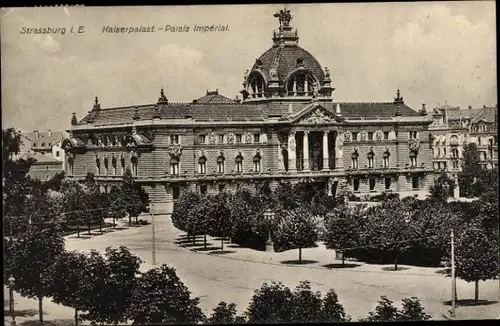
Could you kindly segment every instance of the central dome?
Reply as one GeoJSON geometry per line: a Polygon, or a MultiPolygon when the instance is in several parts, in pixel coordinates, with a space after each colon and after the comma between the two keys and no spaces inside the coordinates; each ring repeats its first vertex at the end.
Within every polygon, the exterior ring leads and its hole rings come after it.
{"type": "Polygon", "coordinates": [[[298,30],[293,31],[289,23],[292,17],[289,10],[284,9],[273,16],[279,18],[279,32],[273,31],[273,46],[262,54],[255,62],[251,70],[246,72],[244,80],[242,93],[244,100],[256,100],[280,97],[294,97],[295,99],[316,97],[330,98],[333,90],[330,85],[330,77],[327,67],[324,71],[320,64],[313,55],[298,45],[298,30]]]}
{"type": "Polygon", "coordinates": [[[308,70],[317,78],[319,82],[323,82],[325,75],[320,64],[314,56],[304,49],[296,45],[286,45],[282,47],[276,46],[271,48],[262,54],[256,61],[251,70],[251,73],[260,67],[260,71],[269,79],[276,57],[278,61],[276,67],[277,77],[280,83],[285,81],[289,74],[298,69],[302,65],[302,69],[308,70]],[[281,52],[279,57],[277,52],[281,52]]]}

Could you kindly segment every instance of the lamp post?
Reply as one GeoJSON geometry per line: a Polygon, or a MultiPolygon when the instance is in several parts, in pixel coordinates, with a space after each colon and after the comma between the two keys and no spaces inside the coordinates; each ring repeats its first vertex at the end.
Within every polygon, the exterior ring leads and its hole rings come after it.
{"type": "Polygon", "coordinates": [[[9,299],[10,313],[12,317],[12,320],[11,325],[14,326],[16,325],[15,317],[14,300],[14,296],[13,289],[15,282],[15,278],[12,276],[11,275],[8,279],[9,287],[9,299]]]}
{"type": "Polygon", "coordinates": [[[269,228],[268,240],[266,242],[266,251],[269,252],[274,252],[274,246],[271,235],[271,224],[274,219],[275,214],[269,207],[264,213],[264,217],[266,221],[269,228]]]}

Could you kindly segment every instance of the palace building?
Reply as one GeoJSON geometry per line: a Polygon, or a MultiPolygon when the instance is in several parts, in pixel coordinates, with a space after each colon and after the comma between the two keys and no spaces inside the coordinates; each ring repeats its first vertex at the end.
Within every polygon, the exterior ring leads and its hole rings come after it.
{"type": "Polygon", "coordinates": [[[282,181],[298,182],[303,181],[316,182],[324,186],[332,196],[347,188],[358,196],[391,191],[404,195],[425,194],[434,181],[429,125],[433,120],[424,107],[417,111],[407,106],[398,89],[394,99],[386,102],[354,103],[337,102],[333,95],[334,89],[328,68],[322,67],[312,54],[300,47],[297,31],[292,30],[290,10],[282,10],[274,15],[279,21],[279,30],[273,32],[272,46],[261,55],[245,75],[241,92],[242,99],[233,99],[220,95],[218,91],[207,91],[206,95],[189,103],[171,103],[162,88],[157,103],[115,108],[101,108],[97,98],[91,111],[79,122],[73,113],[69,138],[62,143],[67,155],[65,166],[66,176],[80,180],[91,171],[104,190],[120,182],[125,169],[130,168],[134,177],[148,192],[156,208],[167,207],[187,189],[208,193],[244,187],[252,187],[268,180],[272,188],[282,181]]]}

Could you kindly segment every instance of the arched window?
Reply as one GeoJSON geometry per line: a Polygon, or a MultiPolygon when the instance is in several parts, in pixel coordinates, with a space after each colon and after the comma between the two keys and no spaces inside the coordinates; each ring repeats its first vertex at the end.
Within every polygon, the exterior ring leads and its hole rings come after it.
{"type": "Polygon", "coordinates": [[[410,154],[410,166],[413,167],[417,167],[417,154],[419,154],[415,151],[411,151],[410,154]]]}
{"type": "Polygon", "coordinates": [[[68,160],[68,171],[69,175],[73,175],[74,159],[71,157],[69,157],[68,160]]]}
{"type": "Polygon", "coordinates": [[[106,157],[105,156],[104,160],[105,174],[108,174],[108,158],[106,157]]]}
{"type": "Polygon", "coordinates": [[[137,176],[138,174],[138,158],[136,156],[132,156],[131,160],[132,170],[132,172],[131,170],[133,176],[137,176]]]}
{"type": "Polygon", "coordinates": [[[373,151],[370,151],[367,156],[368,160],[368,167],[370,168],[374,168],[374,155],[373,151]]]}
{"type": "Polygon", "coordinates": [[[225,160],[224,155],[223,157],[222,155],[217,158],[217,169],[218,173],[224,173],[224,167],[225,163],[224,165],[225,160]]]}
{"type": "Polygon", "coordinates": [[[236,170],[237,173],[242,173],[243,171],[243,157],[240,155],[238,155],[235,160],[236,170]]]}
{"type": "Polygon", "coordinates": [[[101,170],[100,169],[100,160],[97,156],[96,158],[96,174],[99,175],[100,175],[101,170]]]}
{"type": "Polygon", "coordinates": [[[286,86],[288,96],[309,96],[313,94],[314,90],[314,86],[317,82],[313,75],[305,71],[298,71],[288,78],[286,86]]]}
{"type": "Polygon", "coordinates": [[[352,168],[354,169],[358,169],[358,156],[359,156],[356,150],[351,156],[352,162],[352,168]]]}
{"type": "Polygon", "coordinates": [[[116,175],[117,165],[116,159],[113,155],[112,159],[112,163],[113,175],[116,175]]]}
{"type": "Polygon", "coordinates": [[[173,175],[179,175],[179,159],[176,157],[172,157],[170,161],[170,174],[173,175]]]}
{"type": "Polygon", "coordinates": [[[256,172],[260,172],[261,170],[261,158],[260,154],[256,154],[253,159],[254,171],[256,172]]]}
{"type": "Polygon", "coordinates": [[[264,78],[263,77],[260,73],[255,73],[250,76],[247,87],[248,88],[247,90],[253,98],[259,98],[264,97],[265,93],[265,87],[266,87],[264,78]]]}
{"type": "Polygon", "coordinates": [[[385,168],[389,168],[390,164],[390,155],[389,151],[385,151],[383,155],[383,167],[385,168]]]}
{"type": "Polygon", "coordinates": [[[120,159],[121,163],[121,174],[123,175],[125,171],[125,157],[124,159],[123,154],[120,159]]]}
{"type": "Polygon", "coordinates": [[[201,174],[206,174],[206,160],[207,160],[205,156],[201,156],[198,160],[198,172],[201,174]]]}

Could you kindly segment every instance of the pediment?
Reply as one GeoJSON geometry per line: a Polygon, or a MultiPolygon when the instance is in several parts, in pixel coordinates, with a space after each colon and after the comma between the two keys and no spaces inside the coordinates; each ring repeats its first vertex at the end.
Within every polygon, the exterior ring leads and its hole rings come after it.
{"type": "Polygon", "coordinates": [[[308,124],[306,125],[315,124],[338,124],[343,122],[343,119],[329,111],[319,104],[314,106],[309,107],[300,112],[292,119],[294,123],[301,124],[308,124]]]}

